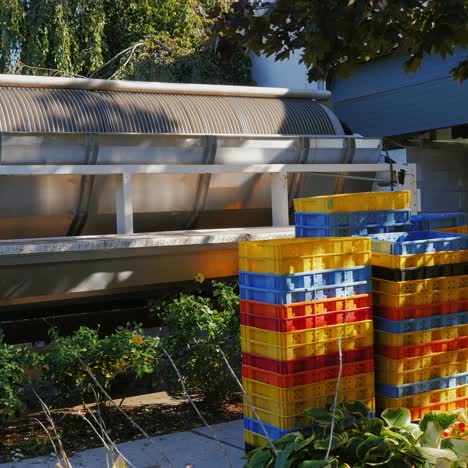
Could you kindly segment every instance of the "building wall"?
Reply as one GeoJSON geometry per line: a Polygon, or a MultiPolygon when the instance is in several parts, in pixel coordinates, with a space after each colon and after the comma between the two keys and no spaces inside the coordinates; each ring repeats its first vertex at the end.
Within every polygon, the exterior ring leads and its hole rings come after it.
{"type": "Polygon", "coordinates": [[[396,57],[388,57],[366,63],[348,79],[337,79],[331,89],[333,95],[334,109],[339,118],[346,123],[357,133],[370,137],[393,136],[455,126],[468,123],[468,81],[461,83],[450,77],[450,70],[467,56],[468,51],[459,48],[455,54],[444,59],[438,56],[429,56],[425,58],[419,71],[415,73],[406,74],[401,67],[403,59],[396,57]]]}
{"type": "Polygon", "coordinates": [[[465,212],[468,217],[468,167],[466,163],[468,156],[468,150],[454,149],[411,148],[406,148],[407,163],[417,163],[417,178],[421,196],[421,210],[426,213],[437,212],[465,212]]]}
{"type": "Polygon", "coordinates": [[[291,55],[290,59],[279,62],[275,62],[274,57],[267,57],[263,55],[259,57],[252,55],[253,78],[256,82],[258,86],[275,87],[281,87],[293,89],[306,89],[311,90],[324,89],[324,82],[315,82],[309,83],[307,77],[307,69],[303,64],[299,64],[300,53],[296,53],[291,55]]]}

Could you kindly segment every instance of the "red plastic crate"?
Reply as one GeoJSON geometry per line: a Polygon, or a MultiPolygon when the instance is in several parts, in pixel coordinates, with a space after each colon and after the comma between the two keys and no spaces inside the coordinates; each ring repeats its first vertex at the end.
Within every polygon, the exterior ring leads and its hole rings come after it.
{"type": "Polygon", "coordinates": [[[252,314],[277,319],[287,319],[310,316],[320,314],[367,308],[372,308],[372,295],[365,295],[354,296],[330,299],[319,301],[313,301],[281,305],[245,300],[240,300],[240,312],[247,314],[252,314]]]}
{"type": "MultiPolygon", "coordinates": [[[[291,374],[309,371],[331,366],[335,366],[339,364],[339,355],[338,352],[314,356],[304,359],[282,361],[262,356],[246,353],[242,353],[242,361],[243,365],[249,366],[279,374],[291,374]]],[[[374,355],[374,351],[373,347],[365,347],[343,351],[342,356],[343,364],[372,360],[374,355]]]]}
{"type": "Polygon", "coordinates": [[[241,324],[244,325],[279,332],[288,332],[298,330],[302,330],[335,325],[346,323],[358,322],[365,320],[372,320],[372,308],[364,308],[355,310],[327,313],[289,319],[276,319],[259,315],[242,313],[240,314],[241,324]]]}
{"type": "Polygon", "coordinates": [[[464,409],[468,408],[468,399],[462,399],[448,402],[438,403],[426,407],[412,408],[408,408],[411,413],[411,420],[416,421],[422,419],[425,414],[430,411],[447,411],[452,412],[458,410],[456,409],[464,408],[464,409]]]}
{"type": "MultiPolygon", "coordinates": [[[[339,371],[339,366],[326,367],[293,374],[279,374],[253,367],[242,365],[242,377],[258,381],[278,387],[287,388],[310,384],[327,380],[337,379],[339,371]]],[[[365,361],[348,363],[343,365],[342,377],[346,377],[358,374],[370,373],[374,371],[374,359],[365,361]]]]}
{"type": "Polygon", "coordinates": [[[468,300],[460,300],[458,301],[448,302],[435,304],[431,304],[419,306],[415,306],[399,308],[386,307],[382,306],[374,306],[374,311],[375,315],[392,320],[404,320],[416,318],[421,318],[467,311],[468,309],[468,300]]]}
{"type": "Polygon", "coordinates": [[[468,336],[463,336],[455,339],[437,341],[416,345],[398,346],[380,345],[376,345],[376,353],[391,359],[402,359],[427,355],[432,353],[436,353],[459,350],[460,349],[464,349],[468,347],[468,336]]]}

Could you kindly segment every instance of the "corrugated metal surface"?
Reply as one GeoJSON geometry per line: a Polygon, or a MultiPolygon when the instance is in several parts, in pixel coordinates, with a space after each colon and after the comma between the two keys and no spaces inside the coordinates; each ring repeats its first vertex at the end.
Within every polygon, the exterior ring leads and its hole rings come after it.
{"type": "Polygon", "coordinates": [[[421,68],[417,73],[405,74],[401,67],[402,58],[386,58],[374,61],[364,65],[348,80],[338,79],[332,88],[334,99],[334,110],[340,119],[345,122],[356,132],[365,136],[389,136],[423,131],[460,125],[468,122],[468,82],[460,83],[454,80],[449,74],[450,69],[468,56],[468,51],[459,48],[455,54],[444,59],[437,56],[429,56],[424,60],[421,68]]]}
{"type": "Polygon", "coordinates": [[[0,131],[34,133],[105,133],[235,135],[249,134],[256,135],[334,135],[343,133],[338,121],[326,107],[312,99],[232,97],[95,91],[72,89],[50,89],[14,87],[0,87],[0,131]]]}

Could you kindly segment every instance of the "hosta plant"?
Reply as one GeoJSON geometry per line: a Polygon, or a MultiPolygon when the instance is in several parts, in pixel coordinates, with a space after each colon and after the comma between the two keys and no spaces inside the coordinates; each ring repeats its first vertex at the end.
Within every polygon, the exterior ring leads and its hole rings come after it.
{"type": "Polygon", "coordinates": [[[313,429],[290,433],[274,443],[275,451],[268,445],[250,452],[247,456],[246,468],[358,468],[381,466],[391,468],[459,468],[467,466],[468,454],[468,441],[458,438],[442,437],[444,433],[465,417],[465,413],[428,412],[418,424],[412,424],[409,410],[405,408],[386,409],[379,418],[371,416],[371,410],[360,401],[355,402],[338,402],[335,412],[331,407],[310,409],[305,411],[305,415],[310,419],[313,429]],[[333,423],[333,434],[330,441],[332,421],[333,423]]]}

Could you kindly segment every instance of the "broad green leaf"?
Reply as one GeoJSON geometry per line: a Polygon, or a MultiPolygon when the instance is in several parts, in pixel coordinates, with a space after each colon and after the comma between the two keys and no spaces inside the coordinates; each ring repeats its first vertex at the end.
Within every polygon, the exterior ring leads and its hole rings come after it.
{"type": "Polygon", "coordinates": [[[362,461],[366,459],[368,452],[380,446],[385,443],[385,439],[382,437],[370,436],[365,440],[357,447],[356,452],[357,457],[362,461]]]}
{"type": "Polygon", "coordinates": [[[372,434],[378,436],[380,435],[383,428],[383,423],[380,419],[374,418],[364,422],[364,431],[372,434]]]}
{"type": "Polygon", "coordinates": [[[392,447],[389,442],[386,441],[378,446],[372,447],[367,453],[364,459],[364,463],[367,465],[376,466],[386,465],[392,456],[392,450],[391,452],[392,447]]]}
{"type": "Polygon", "coordinates": [[[311,436],[305,439],[297,444],[295,450],[298,451],[302,450],[313,442],[315,438],[315,434],[312,434],[311,436]]]}
{"type": "Polygon", "coordinates": [[[381,418],[385,420],[389,427],[403,428],[411,423],[411,415],[410,411],[406,408],[388,408],[382,412],[381,418]]]}
{"type": "Polygon", "coordinates": [[[248,468],[264,468],[270,466],[273,459],[273,454],[268,450],[264,449],[255,453],[249,460],[246,466],[248,468]]]}
{"type": "MultiPolygon", "coordinates": [[[[332,439],[331,446],[331,450],[333,450],[337,448],[346,444],[347,440],[342,434],[333,434],[332,439]]],[[[327,450],[330,442],[330,439],[327,435],[327,438],[323,439],[318,439],[314,440],[314,448],[317,450],[327,450]]]]}
{"type": "Polygon", "coordinates": [[[306,460],[308,461],[303,461],[299,466],[299,468],[325,468],[329,466],[330,466],[328,462],[321,460],[306,460]]]}
{"type": "Polygon", "coordinates": [[[453,462],[457,461],[457,455],[452,450],[448,449],[442,449],[430,447],[416,447],[417,451],[423,455],[425,459],[431,463],[435,463],[440,458],[449,460],[453,462]]]}
{"type": "Polygon", "coordinates": [[[361,401],[357,400],[355,401],[344,401],[340,402],[340,407],[344,412],[357,417],[368,418],[371,411],[369,407],[361,401]]]}
{"type": "Polygon", "coordinates": [[[468,458],[468,440],[457,439],[453,438],[444,438],[441,442],[441,448],[446,449],[450,449],[454,451],[459,457],[468,458]]]}
{"type": "MultiPolygon", "coordinates": [[[[310,419],[314,422],[320,425],[325,425],[330,424],[333,418],[333,414],[331,409],[321,408],[311,408],[304,411],[304,415],[310,419]]],[[[335,419],[339,420],[343,419],[344,415],[341,411],[337,409],[335,415],[335,419]]]]}
{"type": "Polygon", "coordinates": [[[295,445],[296,444],[292,443],[289,445],[280,452],[277,457],[275,463],[275,468],[287,468],[291,465],[289,459],[290,455],[295,451],[295,445]]]}
{"type": "Polygon", "coordinates": [[[442,430],[446,429],[455,422],[459,415],[455,413],[434,412],[432,411],[425,414],[419,424],[421,430],[425,431],[429,422],[434,422],[438,424],[442,430]]]}

